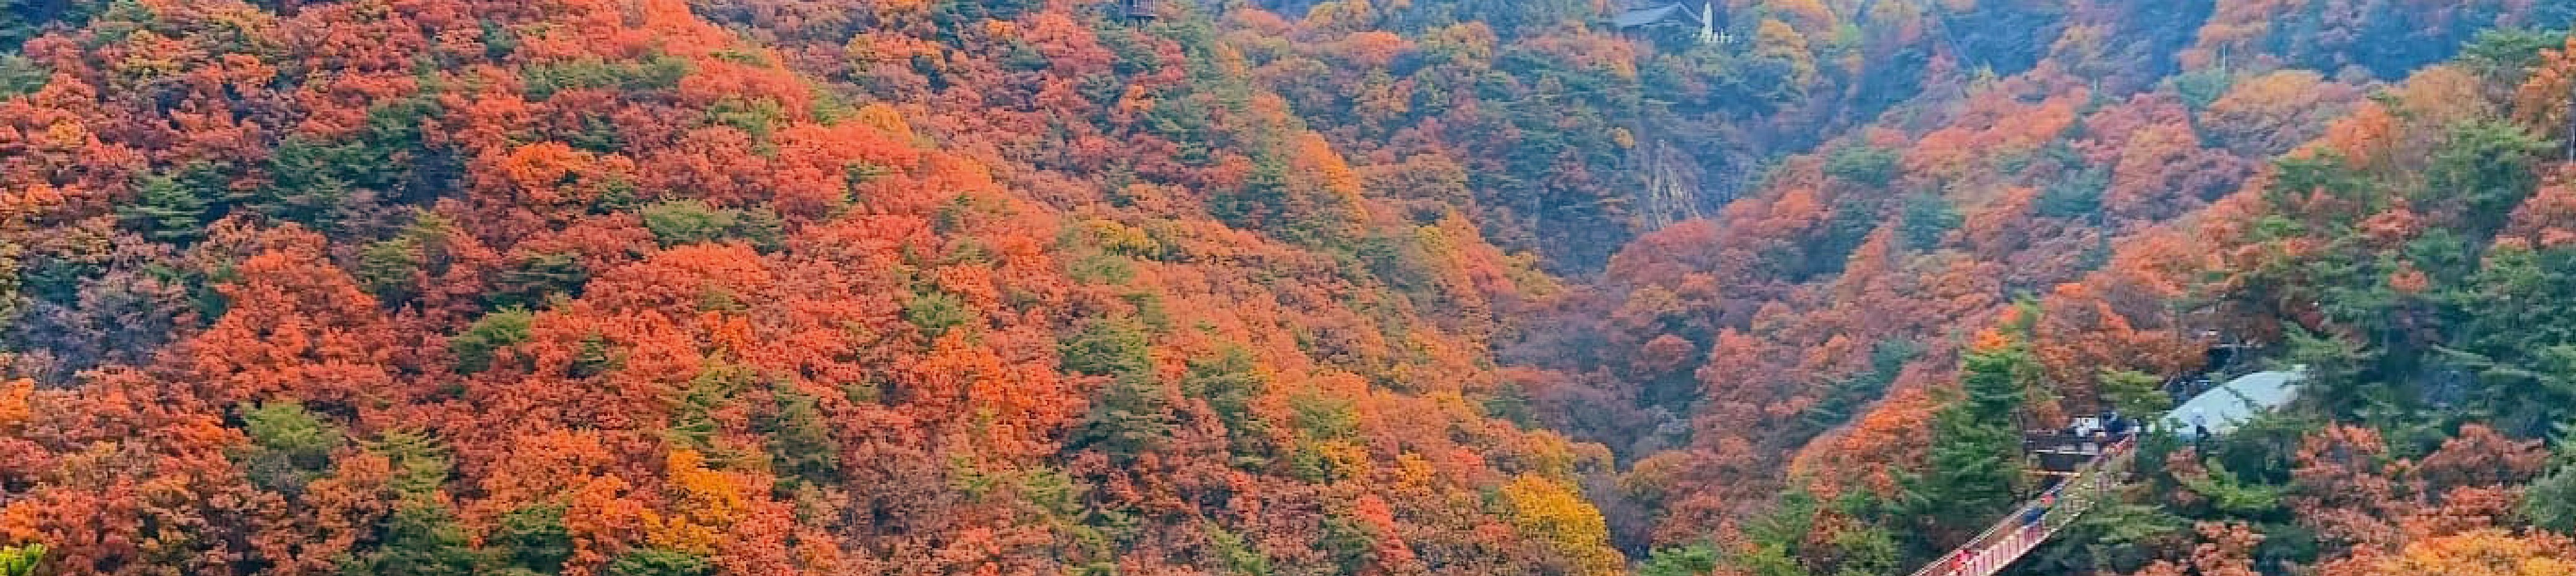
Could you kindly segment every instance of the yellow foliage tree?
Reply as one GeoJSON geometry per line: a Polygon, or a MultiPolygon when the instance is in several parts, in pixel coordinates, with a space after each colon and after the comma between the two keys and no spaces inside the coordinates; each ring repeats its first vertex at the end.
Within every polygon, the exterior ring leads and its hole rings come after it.
{"type": "Polygon", "coordinates": [[[1589,576],[1618,574],[1622,572],[1622,556],[1611,547],[1605,520],[1598,510],[1580,495],[1560,482],[1525,473],[1503,486],[1500,492],[1512,515],[1512,522],[1520,532],[1550,544],[1572,564],[1578,575],[1589,576]]]}
{"type": "Polygon", "coordinates": [[[691,450],[680,450],[668,455],[667,464],[672,501],[667,514],[645,514],[648,541],[657,546],[700,554],[714,554],[727,529],[748,512],[751,504],[744,493],[744,482],[735,475],[706,468],[703,455],[691,450]]]}
{"type": "Polygon", "coordinates": [[[1291,167],[1298,173],[1313,177],[1323,192],[1352,211],[1352,217],[1364,221],[1367,216],[1365,202],[1362,197],[1362,183],[1360,177],[1321,134],[1309,131],[1297,134],[1296,153],[1290,157],[1291,167]]]}
{"type": "Polygon", "coordinates": [[[907,141],[915,137],[913,130],[900,112],[891,106],[883,103],[872,103],[863,107],[857,112],[856,119],[864,125],[873,127],[907,141]]]}
{"type": "Polygon", "coordinates": [[[2521,538],[2499,529],[2485,529],[2410,543],[2399,553],[2370,564],[2354,576],[2554,576],[2576,574],[2576,552],[2565,538],[2544,534],[2521,538]]]}

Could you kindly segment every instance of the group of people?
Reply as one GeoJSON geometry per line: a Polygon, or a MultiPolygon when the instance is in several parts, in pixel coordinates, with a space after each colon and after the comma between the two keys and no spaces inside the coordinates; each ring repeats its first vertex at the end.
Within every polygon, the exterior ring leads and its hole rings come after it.
{"type": "MultiPolygon", "coordinates": [[[[2075,418],[2062,432],[2069,437],[2081,439],[2094,448],[2107,447],[2129,438],[2141,427],[2141,423],[2120,413],[2115,409],[2105,409],[2098,416],[2075,418]]],[[[2089,448],[2087,452],[2097,452],[2089,448]]]]}

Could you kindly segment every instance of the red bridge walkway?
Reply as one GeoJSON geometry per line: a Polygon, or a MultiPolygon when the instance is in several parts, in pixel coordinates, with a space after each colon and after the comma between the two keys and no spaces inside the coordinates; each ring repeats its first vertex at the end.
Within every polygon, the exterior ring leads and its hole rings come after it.
{"type": "Polygon", "coordinates": [[[2118,477],[2127,471],[2134,449],[2135,440],[2124,440],[2104,448],[2101,456],[2084,464],[2046,491],[2042,497],[2027,501],[1978,536],[1915,572],[1912,576],[1990,576],[2001,571],[2080,517],[2118,485],[2118,477]],[[2039,515],[2036,522],[2030,522],[2032,513],[2039,515]]]}

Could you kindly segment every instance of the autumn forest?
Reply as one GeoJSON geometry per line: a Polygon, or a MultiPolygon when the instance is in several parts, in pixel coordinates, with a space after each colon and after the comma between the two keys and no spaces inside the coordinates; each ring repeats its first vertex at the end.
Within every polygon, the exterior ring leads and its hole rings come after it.
{"type": "Polygon", "coordinates": [[[2080,511],[1997,573],[2021,576],[2576,576],[2576,131],[2576,0],[512,0],[0,0],[0,576],[136,575],[565,576],[1846,576],[1965,575],[1952,551],[2061,485],[2029,452],[2026,434],[2110,420],[2155,422],[2207,384],[2258,371],[2302,374],[2295,398],[2215,434],[2141,428],[2080,511]]]}

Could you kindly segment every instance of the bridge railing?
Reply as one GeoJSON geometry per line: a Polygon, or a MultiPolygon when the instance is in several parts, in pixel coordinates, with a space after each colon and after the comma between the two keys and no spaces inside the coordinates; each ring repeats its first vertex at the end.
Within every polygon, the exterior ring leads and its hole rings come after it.
{"type": "Polygon", "coordinates": [[[2082,465],[2045,493],[2054,496],[2054,502],[2043,507],[2039,499],[2028,501],[1966,543],[1954,549],[1915,572],[1912,576],[1990,576],[2002,570],[2074,521],[2117,486],[2117,478],[2128,469],[2135,444],[2134,437],[2106,446],[2101,456],[2082,465]],[[2024,521],[2034,509],[2042,515],[2036,524],[2024,521]]]}

